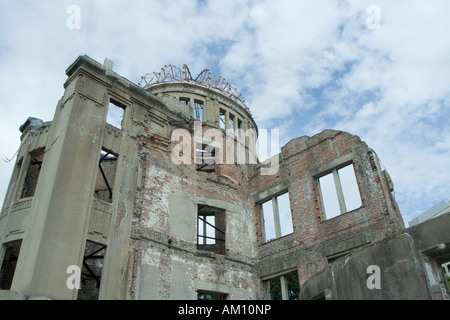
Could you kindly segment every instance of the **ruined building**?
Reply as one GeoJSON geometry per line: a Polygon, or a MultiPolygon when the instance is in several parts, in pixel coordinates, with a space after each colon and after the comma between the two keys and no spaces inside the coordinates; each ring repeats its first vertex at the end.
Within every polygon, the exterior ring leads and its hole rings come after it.
{"type": "Polygon", "coordinates": [[[261,164],[255,156],[254,147],[259,131],[249,110],[236,90],[220,77],[211,77],[207,69],[194,78],[187,67],[179,68],[167,66],[157,73],[145,75],[139,84],[133,83],[112,71],[112,63],[108,60],[102,65],[86,56],[80,56],[66,71],[65,90],[51,122],[29,117],[21,127],[21,143],[0,218],[0,299],[318,299],[440,299],[448,297],[448,288],[439,265],[449,254],[448,214],[406,230],[393,195],[393,184],[387,172],[382,168],[375,152],[358,137],[341,131],[327,130],[311,137],[304,136],[287,142],[279,154],[261,164]],[[330,206],[326,198],[334,198],[337,206],[330,206]]]}

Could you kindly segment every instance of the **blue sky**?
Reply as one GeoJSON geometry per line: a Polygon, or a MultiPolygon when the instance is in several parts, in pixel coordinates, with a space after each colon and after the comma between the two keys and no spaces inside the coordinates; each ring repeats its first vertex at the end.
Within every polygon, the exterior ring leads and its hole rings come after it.
{"type": "Polygon", "coordinates": [[[0,199],[4,197],[13,165],[1,159],[13,157],[19,145],[19,127],[29,115],[51,121],[58,100],[62,96],[66,68],[80,55],[85,54],[102,63],[106,57],[114,62],[114,71],[137,84],[145,73],[159,70],[164,65],[188,66],[194,76],[206,68],[223,77],[241,92],[260,128],[280,129],[281,146],[296,137],[316,134],[325,129],[343,130],[358,136],[375,150],[394,181],[396,198],[406,223],[441,200],[450,199],[450,125],[449,119],[450,99],[450,2],[446,0],[368,1],[305,0],[201,1],[190,0],[174,1],[120,1],[108,0],[82,1],[70,0],[12,1],[0,0],[0,109],[0,199]],[[68,29],[67,22],[72,16],[66,10],[72,4],[80,9],[79,29],[68,29]],[[377,8],[379,15],[369,10],[370,6],[377,8]],[[372,28],[377,20],[379,28],[372,28]]]}

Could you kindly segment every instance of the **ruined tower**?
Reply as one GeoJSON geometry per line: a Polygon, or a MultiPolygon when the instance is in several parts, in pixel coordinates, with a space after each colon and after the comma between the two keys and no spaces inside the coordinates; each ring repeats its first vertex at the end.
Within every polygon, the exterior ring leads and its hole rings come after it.
{"type": "Polygon", "coordinates": [[[102,65],[86,56],[80,56],[66,71],[65,91],[57,106],[51,123],[30,117],[21,127],[21,143],[0,218],[0,281],[2,297],[29,299],[38,298],[61,299],[192,299],[213,297],[217,299],[269,299],[276,282],[280,284],[281,299],[299,298],[299,290],[309,279],[349,253],[379,244],[404,233],[403,221],[392,194],[393,184],[387,172],[381,168],[376,153],[357,137],[341,131],[327,130],[314,136],[294,139],[281,148],[281,153],[263,163],[258,162],[254,149],[258,133],[257,125],[239,93],[222,78],[212,77],[207,69],[194,78],[187,67],[166,66],[159,72],[145,75],[137,85],[112,71],[112,64],[108,60],[102,65]],[[326,199],[334,197],[337,206],[332,207],[326,199]],[[325,189],[326,180],[331,181],[332,191],[325,189]]]}

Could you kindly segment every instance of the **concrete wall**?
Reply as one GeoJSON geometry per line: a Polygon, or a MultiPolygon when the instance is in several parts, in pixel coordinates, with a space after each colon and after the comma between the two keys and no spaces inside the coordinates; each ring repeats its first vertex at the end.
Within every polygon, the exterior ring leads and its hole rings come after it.
{"type": "Polygon", "coordinates": [[[449,299],[449,289],[444,275],[439,265],[449,259],[450,249],[449,245],[450,237],[448,230],[450,223],[450,213],[408,229],[402,234],[394,238],[355,251],[334,261],[319,273],[312,277],[301,287],[301,299],[325,298],[329,299],[344,300],[352,299],[356,300],[383,299],[389,300],[406,299],[416,300],[435,299],[449,299]],[[369,268],[372,266],[379,268],[379,287],[373,287],[375,271],[369,268]]]}
{"type": "MultiPolygon", "coordinates": [[[[132,144],[122,142],[133,139],[127,130],[114,130],[105,122],[108,103],[111,98],[126,100],[127,96],[119,89],[118,77],[100,80],[101,74],[106,75],[106,70],[102,66],[81,56],[67,71],[68,79],[65,84],[65,93],[58,103],[52,123],[34,132],[24,131],[21,147],[25,160],[36,145],[43,148],[45,156],[35,193],[30,199],[29,213],[21,234],[22,244],[11,289],[29,296],[43,296],[54,299],[75,299],[78,291],[69,289],[65,283],[68,277],[67,268],[71,265],[82,266],[86,240],[97,241],[108,246],[104,268],[106,272],[101,285],[109,289],[101,291],[104,297],[121,298],[126,297],[125,280],[120,284],[116,279],[126,279],[122,275],[128,254],[129,234],[131,215],[129,211],[133,209],[137,167],[132,144]],[[106,147],[120,155],[116,179],[117,194],[111,204],[95,205],[94,192],[101,147],[106,147]],[[100,227],[95,225],[99,221],[103,221],[104,225],[100,227]],[[42,139],[42,130],[46,139],[42,139]]],[[[8,227],[5,230],[2,223],[2,241],[9,241],[8,227]]],[[[16,184],[20,186],[26,169],[22,166],[16,184]]],[[[16,186],[9,199],[14,204],[19,194],[16,186]]]]}

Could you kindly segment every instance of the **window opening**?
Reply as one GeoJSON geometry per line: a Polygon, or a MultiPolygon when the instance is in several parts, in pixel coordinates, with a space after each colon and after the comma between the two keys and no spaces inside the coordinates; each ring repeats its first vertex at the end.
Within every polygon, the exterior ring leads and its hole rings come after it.
{"type": "Polygon", "coordinates": [[[296,272],[281,276],[280,277],[269,280],[270,292],[270,298],[273,300],[299,300],[299,292],[300,290],[299,285],[299,281],[297,272],[296,272]]]}
{"type": "Polygon", "coordinates": [[[21,194],[20,198],[32,197],[35,193],[40,174],[45,154],[42,150],[40,153],[32,153],[30,163],[28,167],[21,194]]]}
{"type": "Polygon", "coordinates": [[[202,144],[198,143],[197,145],[196,152],[196,157],[197,171],[209,172],[211,173],[215,172],[216,156],[216,148],[210,145],[202,144]]]}
{"type": "Polygon", "coordinates": [[[203,121],[203,102],[198,100],[194,100],[194,119],[199,121],[203,121]]]}
{"type": "Polygon", "coordinates": [[[279,214],[281,232],[281,236],[283,236],[289,234],[293,232],[293,227],[291,211],[290,206],[289,196],[288,192],[276,197],[277,201],[279,214]]]}
{"type": "Polygon", "coordinates": [[[102,150],[100,156],[99,165],[99,169],[97,175],[96,183],[95,188],[95,197],[108,202],[112,202],[114,181],[117,167],[117,156],[112,154],[108,151],[102,150]]]}
{"type": "Polygon", "coordinates": [[[5,244],[6,248],[0,270],[0,290],[10,290],[14,276],[17,263],[21,247],[21,240],[12,242],[6,245],[5,244]]]}
{"type": "Polygon", "coordinates": [[[200,215],[200,213],[198,217],[199,221],[198,234],[199,238],[199,243],[203,245],[205,245],[216,244],[215,229],[215,214],[209,215],[204,214],[200,215]]]}
{"type": "Polygon", "coordinates": [[[23,160],[23,156],[16,164],[9,184],[9,188],[7,190],[4,200],[3,205],[1,208],[0,212],[0,216],[1,216],[4,209],[8,207],[10,204],[11,197],[14,196],[15,192],[16,191],[21,193],[18,196],[20,199],[22,195],[22,188],[19,188],[19,190],[15,190],[15,186],[19,184],[18,180],[20,176],[23,160]]]}
{"type": "Polygon", "coordinates": [[[108,109],[106,122],[111,125],[119,129],[122,129],[124,112],[124,107],[118,105],[117,103],[110,101],[109,106],[108,104],[108,109]]]}
{"type": "Polygon", "coordinates": [[[86,245],[83,260],[83,266],[81,271],[80,288],[78,295],[78,300],[98,300],[99,293],[101,281],[101,277],[103,266],[104,257],[106,250],[106,246],[101,244],[95,243],[91,241],[86,241],[86,245]]]}
{"type": "Polygon", "coordinates": [[[280,195],[274,197],[270,200],[262,203],[262,207],[264,222],[265,240],[266,242],[274,240],[277,238],[284,236],[293,232],[293,225],[288,192],[280,195]]]}
{"type": "Polygon", "coordinates": [[[242,121],[239,119],[237,119],[237,130],[238,128],[237,135],[241,134],[240,133],[242,128],[242,121]]]}
{"type": "Polygon", "coordinates": [[[225,254],[225,214],[224,210],[203,205],[198,205],[197,234],[197,245],[198,249],[212,251],[218,254],[225,254]]]}
{"type": "Polygon", "coordinates": [[[190,98],[182,97],[180,97],[179,100],[181,103],[188,105],[190,105],[190,98]]]}
{"type": "Polygon", "coordinates": [[[242,129],[242,122],[239,118],[237,121],[237,125],[238,129],[242,129]]]}
{"type": "Polygon", "coordinates": [[[229,116],[229,129],[230,129],[233,134],[234,132],[234,118],[235,118],[233,114],[230,113],[229,116]]]}
{"type": "Polygon", "coordinates": [[[442,268],[445,275],[448,277],[450,276],[450,262],[445,262],[447,263],[442,264],[442,268]]]}
{"type": "Polygon", "coordinates": [[[266,242],[268,242],[276,239],[277,237],[275,234],[275,223],[273,209],[272,200],[269,201],[262,204],[263,215],[264,217],[264,222],[265,238],[266,242]]]}
{"type": "Polygon", "coordinates": [[[322,200],[324,207],[326,218],[329,219],[333,218],[339,215],[353,210],[359,208],[362,204],[358,186],[354,170],[353,163],[339,169],[335,169],[331,172],[319,178],[319,182],[322,200]]]}
{"type": "Polygon", "coordinates": [[[219,112],[219,125],[221,129],[226,129],[226,116],[225,118],[226,111],[222,109],[220,109],[219,112]]]}

